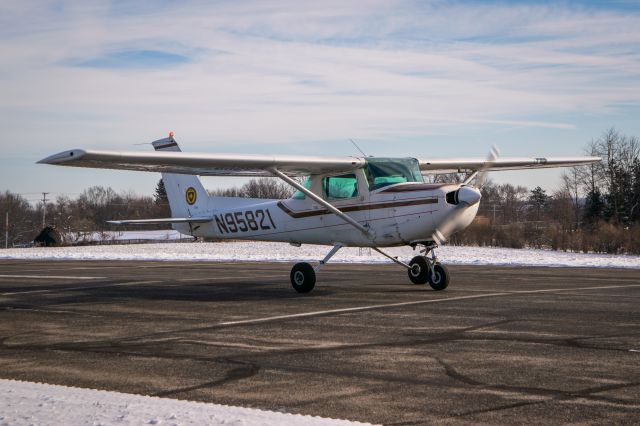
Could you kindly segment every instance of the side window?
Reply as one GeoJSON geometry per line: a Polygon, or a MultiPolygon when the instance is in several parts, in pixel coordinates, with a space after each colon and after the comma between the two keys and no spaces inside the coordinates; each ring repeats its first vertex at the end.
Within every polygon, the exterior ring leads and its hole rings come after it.
{"type": "Polygon", "coordinates": [[[358,194],[358,188],[356,174],[346,174],[344,175],[327,177],[323,178],[323,188],[325,196],[332,199],[346,199],[356,197],[358,194]]]}

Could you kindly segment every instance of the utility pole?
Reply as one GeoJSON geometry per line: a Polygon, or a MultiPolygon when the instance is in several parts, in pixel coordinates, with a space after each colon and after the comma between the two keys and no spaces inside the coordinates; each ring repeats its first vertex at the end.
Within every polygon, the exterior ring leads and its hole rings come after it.
{"type": "Polygon", "coordinates": [[[46,192],[42,192],[43,196],[43,209],[42,226],[43,230],[46,225],[46,196],[50,193],[46,192]]]}
{"type": "Polygon", "coordinates": [[[9,248],[8,247],[9,229],[9,213],[7,210],[5,218],[5,249],[9,248]]]}

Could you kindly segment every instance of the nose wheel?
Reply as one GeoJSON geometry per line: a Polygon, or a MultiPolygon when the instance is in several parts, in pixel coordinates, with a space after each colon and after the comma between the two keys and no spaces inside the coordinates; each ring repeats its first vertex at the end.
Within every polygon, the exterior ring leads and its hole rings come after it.
{"type": "Polygon", "coordinates": [[[433,272],[429,274],[428,281],[430,285],[434,290],[438,291],[446,289],[449,283],[449,273],[446,267],[438,262],[433,265],[433,272]]]}

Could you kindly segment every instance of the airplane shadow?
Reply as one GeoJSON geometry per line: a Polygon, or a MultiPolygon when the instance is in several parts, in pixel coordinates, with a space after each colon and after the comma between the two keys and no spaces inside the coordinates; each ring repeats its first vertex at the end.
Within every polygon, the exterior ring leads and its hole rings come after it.
{"type": "Polygon", "coordinates": [[[299,294],[292,289],[286,278],[282,280],[256,281],[237,281],[229,282],[217,281],[213,283],[191,283],[177,284],[170,282],[114,286],[108,287],[93,286],[89,284],[85,287],[76,284],[72,289],[56,287],[38,287],[38,290],[48,290],[44,293],[30,293],[20,294],[20,290],[29,291],[34,287],[14,287],[11,291],[17,293],[0,302],[0,309],[44,307],[72,304],[76,305],[107,304],[138,300],[190,302],[224,302],[288,300],[310,298],[324,297],[335,293],[328,288],[318,285],[312,292],[305,294],[299,294]]]}

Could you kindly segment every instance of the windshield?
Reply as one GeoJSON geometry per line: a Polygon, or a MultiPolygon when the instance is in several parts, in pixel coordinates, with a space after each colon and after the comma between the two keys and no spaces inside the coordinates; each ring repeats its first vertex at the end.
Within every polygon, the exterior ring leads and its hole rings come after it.
{"type": "Polygon", "coordinates": [[[414,182],[424,182],[419,168],[419,164],[417,160],[413,158],[367,158],[365,171],[370,189],[373,190],[397,183],[414,182]]]}

